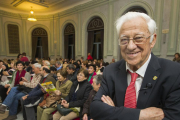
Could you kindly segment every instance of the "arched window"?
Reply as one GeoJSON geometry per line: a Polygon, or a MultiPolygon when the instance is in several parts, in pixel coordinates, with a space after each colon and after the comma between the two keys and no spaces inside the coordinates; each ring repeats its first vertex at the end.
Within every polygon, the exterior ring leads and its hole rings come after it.
{"type": "Polygon", "coordinates": [[[147,11],[142,7],[138,6],[135,6],[128,8],[125,12],[124,14],[128,12],[139,12],[147,14],[147,11]]]}
{"type": "Polygon", "coordinates": [[[43,58],[47,59],[49,55],[48,54],[48,35],[46,30],[42,28],[35,28],[32,32],[32,59],[37,58],[35,57],[41,58],[43,58]]]}
{"type": "Polygon", "coordinates": [[[65,27],[64,34],[64,46],[65,58],[68,58],[70,60],[71,59],[75,59],[75,31],[74,26],[70,23],[65,27]]]}
{"type": "Polygon", "coordinates": [[[101,18],[100,17],[96,17],[92,19],[89,23],[87,28],[88,34],[88,44],[87,53],[91,53],[91,54],[94,60],[95,59],[103,59],[103,51],[104,35],[104,24],[101,18]]]}
{"type": "Polygon", "coordinates": [[[8,32],[8,37],[9,49],[9,53],[12,54],[16,54],[20,53],[19,37],[19,27],[16,25],[12,24],[8,24],[7,26],[8,30],[7,28],[8,32]]]}

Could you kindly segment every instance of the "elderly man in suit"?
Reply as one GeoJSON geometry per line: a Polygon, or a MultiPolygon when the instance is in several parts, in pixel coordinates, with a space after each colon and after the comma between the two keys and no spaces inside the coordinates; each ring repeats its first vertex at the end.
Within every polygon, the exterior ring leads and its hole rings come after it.
{"type": "Polygon", "coordinates": [[[158,58],[151,52],[156,42],[156,22],[147,15],[143,13],[133,12],[128,12],[117,20],[116,25],[117,30],[119,37],[119,42],[123,59],[106,67],[103,73],[103,80],[102,84],[93,101],[90,107],[90,113],[92,117],[96,120],[163,120],[180,120],[180,65],[165,59],[158,58]]]}

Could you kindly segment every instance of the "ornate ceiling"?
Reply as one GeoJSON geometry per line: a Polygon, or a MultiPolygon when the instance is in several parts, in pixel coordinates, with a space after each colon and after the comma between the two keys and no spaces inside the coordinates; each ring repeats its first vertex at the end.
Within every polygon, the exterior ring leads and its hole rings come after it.
{"type": "Polygon", "coordinates": [[[1,0],[0,6],[0,10],[2,10],[13,13],[20,13],[29,14],[29,12],[31,8],[32,7],[35,13],[35,14],[44,15],[51,14],[63,11],[65,10],[76,6],[87,2],[91,1],[93,0],[1,0]]]}

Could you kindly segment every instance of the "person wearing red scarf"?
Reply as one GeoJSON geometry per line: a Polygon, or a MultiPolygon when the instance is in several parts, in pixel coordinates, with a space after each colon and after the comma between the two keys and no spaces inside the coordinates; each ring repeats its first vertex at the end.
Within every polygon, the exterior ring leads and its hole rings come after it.
{"type": "Polygon", "coordinates": [[[9,117],[8,115],[7,119],[17,119],[17,115],[16,117],[17,112],[18,100],[20,100],[22,96],[26,95],[26,94],[22,92],[17,89],[18,87],[17,85],[21,84],[20,83],[21,77],[23,81],[30,82],[31,78],[30,74],[24,70],[24,63],[22,61],[18,61],[16,64],[17,67],[17,71],[14,72],[12,79],[9,84],[7,84],[4,86],[8,88],[7,95],[8,93],[8,95],[0,107],[0,112],[1,114],[5,113],[5,111],[7,108],[8,106],[9,110],[9,117]]]}

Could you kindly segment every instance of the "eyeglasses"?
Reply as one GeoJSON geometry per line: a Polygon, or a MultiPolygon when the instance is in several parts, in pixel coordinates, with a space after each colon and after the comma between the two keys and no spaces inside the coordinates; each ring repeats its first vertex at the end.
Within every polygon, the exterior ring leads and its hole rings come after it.
{"type": "Polygon", "coordinates": [[[127,37],[124,36],[124,37],[119,38],[120,42],[120,45],[123,46],[128,45],[129,41],[132,40],[133,40],[134,44],[144,44],[146,39],[150,38],[152,35],[155,35],[153,34],[147,37],[140,35],[138,35],[131,39],[127,37]]]}

